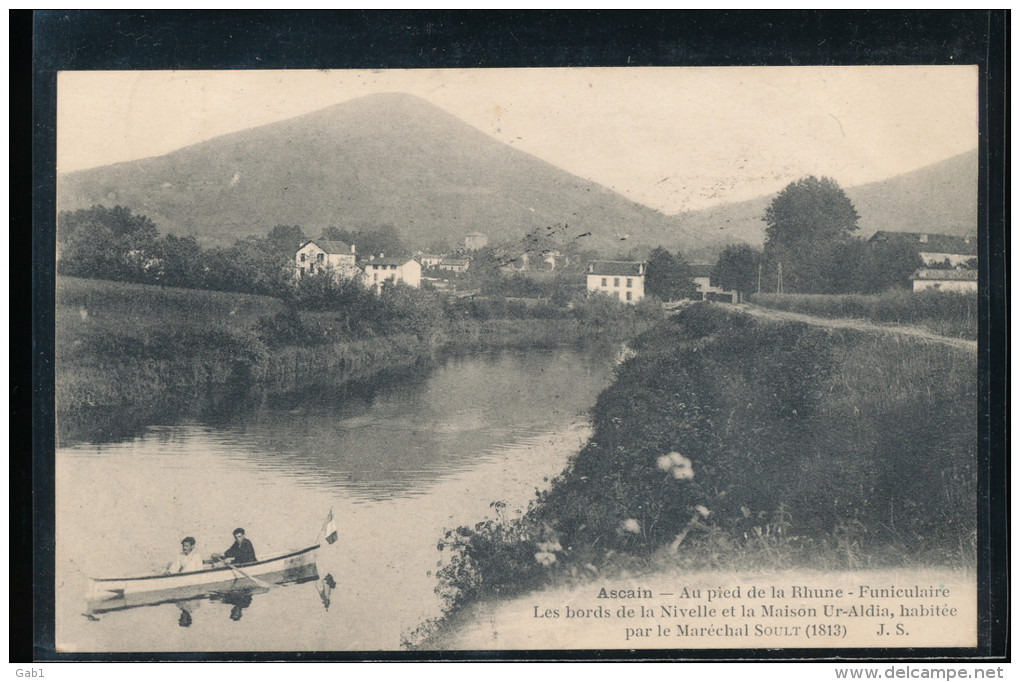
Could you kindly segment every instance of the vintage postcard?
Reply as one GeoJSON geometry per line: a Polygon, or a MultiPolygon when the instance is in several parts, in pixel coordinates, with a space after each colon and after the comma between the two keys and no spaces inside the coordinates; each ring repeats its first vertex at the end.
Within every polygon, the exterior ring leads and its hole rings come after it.
{"type": "Polygon", "coordinates": [[[957,66],[187,71],[62,71],[56,76],[55,645],[59,654],[139,652],[655,651],[769,650],[972,649],[978,645],[978,271],[979,69],[957,66]]]}

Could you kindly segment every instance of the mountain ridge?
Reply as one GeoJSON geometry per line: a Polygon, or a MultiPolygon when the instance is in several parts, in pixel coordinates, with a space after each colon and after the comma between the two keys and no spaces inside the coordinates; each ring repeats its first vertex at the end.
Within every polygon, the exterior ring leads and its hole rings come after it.
{"type": "MultiPolygon", "coordinates": [[[[58,211],[86,207],[98,203],[123,205],[152,219],[162,231],[191,235],[206,243],[225,244],[251,234],[264,234],[276,224],[299,225],[312,237],[328,225],[357,230],[392,224],[407,242],[421,247],[442,239],[456,246],[468,232],[483,231],[493,242],[514,241],[529,233],[557,226],[563,239],[583,239],[585,247],[611,256],[660,245],[683,252],[710,253],[731,242],[762,243],[764,208],[773,195],[671,216],[633,201],[599,183],[575,176],[536,156],[500,142],[423,99],[404,93],[380,93],[351,100],[286,120],[219,136],[163,155],[63,174],[58,177],[58,211]]],[[[929,209],[937,204],[956,229],[965,229],[967,212],[945,179],[972,167],[976,189],[977,150],[944,168],[922,181],[903,176],[846,190],[851,199],[861,196],[862,234],[874,222],[873,202],[883,214],[895,218],[887,229],[915,226],[914,213],[928,223],[939,218],[929,209]],[[936,202],[923,185],[939,186],[943,202],[936,202]]],[[[976,225],[976,191],[970,225],[976,225]]]]}

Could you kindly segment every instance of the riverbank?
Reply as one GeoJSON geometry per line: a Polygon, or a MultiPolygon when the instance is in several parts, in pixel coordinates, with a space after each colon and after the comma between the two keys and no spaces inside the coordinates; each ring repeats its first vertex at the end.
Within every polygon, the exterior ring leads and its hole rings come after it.
{"type": "MultiPolygon", "coordinates": [[[[504,522],[491,519],[449,530],[440,544],[442,564],[439,589],[453,618],[462,609],[555,586],[587,584],[595,577],[646,573],[675,568],[689,572],[779,571],[807,567],[835,572],[914,565],[972,569],[976,550],[976,356],[970,349],[882,331],[823,326],[753,316],[732,307],[698,303],[629,342],[636,354],[619,368],[615,382],[600,395],[592,414],[594,435],[547,492],[540,494],[524,517],[504,522]]],[[[443,632],[443,622],[424,628],[443,632]]]]}
{"type": "Polygon", "coordinates": [[[474,317],[460,309],[446,311],[433,305],[433,313],[444,318],[406,321],[409,329],[427,329],[427,334],[400,330],[400,320],[392,320],[374,329],[347,329],[329,311],[297,312],[276,298],[62,277],[57,282],[55,340],[56,349],[55,392],[58,443],[113,440],[135,434],[147,424],[231,414],[267,399],[279,400],[300,391],[334,390],[385,372],[401,371],[430,364],[445,356],[496,349],[545,348],[566,345],[578,347],[619,342],[646,328],[650,323],[623,307],[615,314],[593,316],[565,309],[553,316],[544,308],[542,317],[528,317],[523,307],[514,318],[474,317]]]}

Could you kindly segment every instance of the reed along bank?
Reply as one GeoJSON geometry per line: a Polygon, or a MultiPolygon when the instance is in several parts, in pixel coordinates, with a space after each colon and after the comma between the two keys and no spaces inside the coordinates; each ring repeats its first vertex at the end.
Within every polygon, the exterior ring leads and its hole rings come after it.
{"type": "MultiPolygon", "coordinates": [[[[512,597],[536,589],[582,583],[620,573],[665,570],[780,570],[799,567],[832,570],[932,564],[973,567],[976,555],[977,353],[954,346],[877,330],[828,328],[797,322],[762,319],[721,304],[699,303],[684,309],[630,342],[634,355],[620,365],[614,383],[601,394],[592,412],[593,437],[522,514],[516,515],[496,501],[493,517],[448,531],[440,543],[439,590],[452,616],[467,604],[512,597]]],[[[426,638],[433,622],[418,632],[426,638]]]]}

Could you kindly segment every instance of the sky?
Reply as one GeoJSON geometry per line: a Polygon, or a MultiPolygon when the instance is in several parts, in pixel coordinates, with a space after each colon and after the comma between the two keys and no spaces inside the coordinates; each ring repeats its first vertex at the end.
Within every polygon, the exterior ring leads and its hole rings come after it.
{"type": "Polygon", "coordinates": [[[65,72],[58,74],[57,147],[58,173],[159,155],[231,132],[279,121],[369,94],[402,91],[423,98],[491,136],[586,179],[593,180],[635,201],[669,214],[767,195],[806,175],[829,176],[845,188],[898,175],[974,149],[978,144],[978,71],[976,66],[891,66],[813,67],[587,68],[542,69],[171,71],[65,72]]]}

